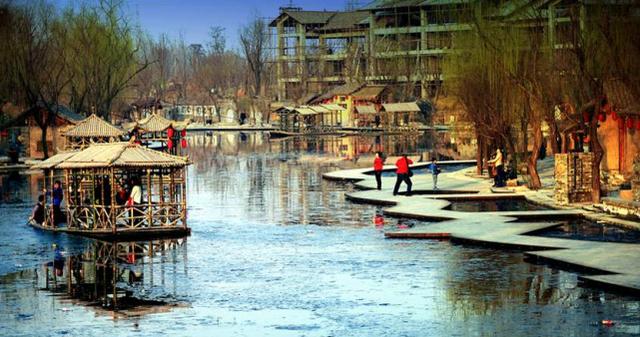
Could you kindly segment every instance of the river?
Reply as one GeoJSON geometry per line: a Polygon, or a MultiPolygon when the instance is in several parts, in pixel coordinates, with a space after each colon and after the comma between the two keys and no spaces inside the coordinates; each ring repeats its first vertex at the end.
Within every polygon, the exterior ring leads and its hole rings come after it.
{"type": "MultiPolygon", "coordinates": [[[[422,153],[441,143],[431,135],[402,139],[363,137],[332,137],[271,141],[263,133],[197,133],[189,136],[188,152],[194,164],[188,168],[188,222],[193,234],[186,239],[137,243],[145,253],[123,256],[117,261],[116,286],[142,305],[116,310],[55,288],[43,275],[53,274],[54,243],[61,247],[66,258],[76,261],[81,278],[99,280],[97,262],[101,249],[109,249],[109,243],[39,232],[24,225],[41,184],[38,174],[17,174],[1,176],[0,212],[0,336],[158,336],[442,336],[559,336],[632,335],[640,333],[640,301],[636,298],[580,286],[576,273],[524,262],[522,253],[452,244],[447,241],[385,240],[382,229],[407,224],[401,219],[385,218],[383,227],[374,224],[381,208],[347,202],[343,194],[353,188],[350,184],[325,181],[320,176],[327,171],[370,164],[370,151],[379,147],[386,151],[422,153]],[[617,323],[609,328],[598,323],[605,318],[617,323]]],[[[88,285],[89,292],[100,293],[97,283],[88,285]]],[[[65,284],[67,270],[54,280],[65,284]]]]}

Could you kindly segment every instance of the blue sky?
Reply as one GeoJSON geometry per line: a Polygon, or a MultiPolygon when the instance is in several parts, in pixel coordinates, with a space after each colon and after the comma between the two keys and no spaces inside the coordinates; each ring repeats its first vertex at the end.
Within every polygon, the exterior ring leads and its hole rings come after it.
{"type": "MultiPolygon", "coordinates": [[[[262,17],[277,17],[279,7],[290,5],[290,0],[271,1],[267,0],[125,0],[128,11],[139,20],[140,25],[149,33],[156,37],[163,33],[167,33],[171,37],[178,37],[181,33],[188,43],[205,43],[210,26],[225,26],[227,45],[233,48],[238,46],[238,31],[240,26],[249,20],[253,13],[257,13],[262,17]]],[[[351,0],[294,0],[292,5],[310,10],[343,10],[351,0]]],[[[54,0],[60,7],[69,3],[76,4],[79,0],[54,0]]],[[[359,4],[364,5],[369,1],[359,0],[359,4]]]]}

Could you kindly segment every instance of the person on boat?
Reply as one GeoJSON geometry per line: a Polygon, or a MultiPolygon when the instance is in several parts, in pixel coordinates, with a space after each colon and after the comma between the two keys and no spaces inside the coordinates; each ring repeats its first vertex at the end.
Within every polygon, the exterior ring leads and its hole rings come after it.
{"type": "Polygon", "coordinates": [[[496,173],[494,177],[494,187],[501,187],[505,186],[503,181],[505,173],[504,169],[503,156],[501,150],[498,148],[496,151],[496,156],[487,163],[489,163],[494,165],[496,169],[496,173]]]}
{"type": "Polygon", "coordinates": [[[134,205],[137,204],[141,204],[142,202],[142,192],[140,182],[138,178],[132,178],[131,181],[131,186],[132,186],[129,198],[134,205]]]}
{"type": "Polygon", "coordinates": [[[373,164],[375,177],[377,185],[377,190],[381,190],[382,183],[381,178],[383,169],[384,161],[384,160],[382,152],[376,152],[376,156],[373,164]]]}
{"type": "Polygon", "coordinates": [[[412,160],[408,158],[406,154],[403,154],[402,157],[397,160],[396,163],[397,171],[396,169],[397,178],[393,192],[394,196],[398,194],[398,191],[402,182],[404,182],[407,186],[407,190],[406,195],[409,196],[411,195],[412,182],[410,177],[413,175],[410,169],[409,165],[413,164],[412,160]]]}
{"type": "Polygon", "coordinates": [[[53,215],[53,227],[57,226],[61,222],[62,218],[61,205],[63,198],[63,190],[60,181],[56,180],[54,183],[53,190],[51,191],[44,190],[45,194],[52,197],[53,215]]]}
{"type": "Polygon", "coordinates": [[[117,205],[125,205],[129,197],[129,193],[126,188],[124,182],[120,182],[118,185],[118,189],[116,195],[116,201],[117,205]]]}
{"type": "Polygon", "coordinates": [[[432,175],[433,183],[433,190],[437,190],[438,189],[437,184],[438,180],[438,176],[441,172],[441,170],[437,164],[437,162],[436,158],[432,158],[431,163],[429,167],[431,171],[432,175]]]}
{"type": "Polygon", "coordinates": [[[29,220],[34,222],[38,225],[42,225],[44,223],[45,217],[45,209],[44,204],[45,196],[43,195],[39,195],[38,197],[38,201],[34,207],[32,211],[32,214],[29,220]]]}

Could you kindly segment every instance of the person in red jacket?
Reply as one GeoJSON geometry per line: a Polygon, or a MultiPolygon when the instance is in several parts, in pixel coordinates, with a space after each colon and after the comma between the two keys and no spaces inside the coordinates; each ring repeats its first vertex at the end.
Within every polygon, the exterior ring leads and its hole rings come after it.
{"type": "Polygon", "coordinates": [[[412,174],[410,170],[409,165],[413,164],[413,161],[404,154],[396,162],[397,171],[396,169],[397,178],[393,192],[394,196],[398,194],[399,187],[404,180],[407,186],[407,190],[406,195],[410,197],[411,193],[412,183],[410,178],[412,174]]]}
{"type": "Polygon", "coordinates": [[[382,185],[381,178],[383,169],[384,161],[384,160],[382,152],[376,152],[376,156],[374,160],[373,165],[375,177],[377,184],[377,189],[380,190],[382,185]]]}

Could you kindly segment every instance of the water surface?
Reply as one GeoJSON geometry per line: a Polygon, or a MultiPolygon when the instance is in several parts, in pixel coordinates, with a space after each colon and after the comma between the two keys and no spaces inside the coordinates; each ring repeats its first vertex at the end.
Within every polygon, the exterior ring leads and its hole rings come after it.
{"type": "MultiPolygon", "coordinates": [[[[2,217],[0,227],[7,235],[0,237],[0,333],[7,336],[90,336],[108,333],[114,336],[201,336],[205,335],[234,336],[556,336],[560,334],[577,336],[630,335],[640,333],[640,303],[637,299],[579,286],[576,274],[544,266],[525,263],[520,253],[453,245],[446,241],[386,240],[381,231],[386,227],[413,226],[416,221],[383,217],[377,207],[346,202],[343,193],[352,189],[351,185],[323,181],[320,174],[340,167],[370,166],[368,151],[376,148],[376,139],[356,138],[291,139],[272,143],[261,133],[242,134],[232,133],[209,135],[205,133],[189,136],[189,151],[194,164],[189,167],[189,223],[194,233],[182,244],[131,261],[116,259],[116,267],[130,271],[116,277],[116,286],[135,297],[164,303],[156,313],[116,311],[78,301],[65,294],[42,289],[42,269],[53,257],[51,243],[59,243],[69,256],[81,256],[91,261],[93,241],[37,232],[23,225],[37,188],[38,176],[20,176],[11,191],[6,192],[7,181],[3,179],[2,217]],[[609,329],[596,323],[605,318],[618,323],[609,329]]],[[[432,140],[394,145],[391,139],[386,147],[409,146],[420,152],[438,143],[432,140]]]]}

